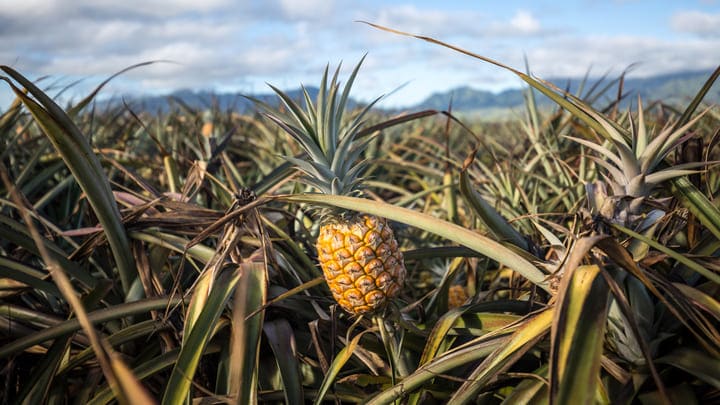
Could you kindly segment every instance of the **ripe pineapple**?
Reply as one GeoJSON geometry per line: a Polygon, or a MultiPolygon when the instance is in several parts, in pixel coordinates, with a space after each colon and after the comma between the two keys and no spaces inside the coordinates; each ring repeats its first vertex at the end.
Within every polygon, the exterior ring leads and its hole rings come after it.
{"type": "MultiPolygon", "coordinates": [[[[340,87],[338,80],[339,66],[328,85],[328,69],[325,70],[317,98],[314,103],[307,89],[302,89],[306,104],[304,109],[276,87],[271,86],[283,102],[287,112],[279,111],[258,100],[253,100],[266,111],[267,116],[295,139],[306,153],[306,159],[291,157],[285,158],[304,173],[300,180],[325,194],[342,195],[360,195],[362,175],[367,163],[357,160],[367,142],[355,139],[363,123],[363,118],[378,98],[362,110],[357,117],[347,122],[343,120],[350,89],[363,60],[353,70],[342,93],[338,94],[340,87]]],[[[360,315],[383,308],[387,302],[398,294],[404,282],[406,272],[401,251],[387,220],[369,214],[341,212],[336,209],[325,209],[322,216],[317,243],[318,259],[329,287],[337,303],[351,314],[360,315]]]]}
{"type": "Polygon", "coordinates": [[[458,285],[453,285],[449,288],[448,295],[448,308],[451,309],[459,307],[467,301],[468,297],[465,287],[458,285]]]}

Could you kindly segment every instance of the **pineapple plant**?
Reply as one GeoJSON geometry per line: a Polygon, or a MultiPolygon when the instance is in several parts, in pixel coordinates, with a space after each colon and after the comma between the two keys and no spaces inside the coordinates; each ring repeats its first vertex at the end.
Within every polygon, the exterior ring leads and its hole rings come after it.
{"type": "MultiPolygon", "coordinates": [[[[269,86],[276,92],[287,111],[282,111],[258,100],[253,100],[265,111],[265,115],[293,138],[304,151],[304,158],[285,156],[286,160],[303,173],[300,181],[312,187],[321,193],[333,195],[362,195],[363,175],[368,162],[359,158],[368,140],[357,140],[358,135],[363,126],[365,115],[379,98],[370,103],[351,120],[345,121],[349,93],[362,61],[354,68],[342,92],[338,80],[339,66],[328,84],[328,68],[326,67],[315,102],[303,86],[304,108],[275,86],[269,86]]],[[[358,315],[375,312],[384,308],[388,301],[399,294],[406,274],[403,258],[393,231],[386,219],[363,213],[352,213],[333,208],[320,209],[320,226],[316,245],[319,263],[333,297],[342,308],[351,314],[358,315]]]]}

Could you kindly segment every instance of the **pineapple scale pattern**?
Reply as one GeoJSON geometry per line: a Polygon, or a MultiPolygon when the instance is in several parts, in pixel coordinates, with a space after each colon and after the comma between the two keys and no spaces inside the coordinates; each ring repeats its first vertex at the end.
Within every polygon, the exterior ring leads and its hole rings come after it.
{"type": "Polygon", "coordinates": [[[330,290],[340,306],[350,313],[359,315],[382,308],[388,299],[395,297],[400,291],[406,275],[402,254],[393,233],[386,220],[370,215],[359,215],[347,220],[333,221],[321,227],[317,242],[319,261],[330,290]]]}

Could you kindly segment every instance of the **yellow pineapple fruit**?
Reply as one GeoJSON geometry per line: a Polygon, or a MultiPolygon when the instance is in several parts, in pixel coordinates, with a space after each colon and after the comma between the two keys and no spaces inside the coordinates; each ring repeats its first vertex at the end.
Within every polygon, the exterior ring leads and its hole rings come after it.
{"type": "Polygon", "coordinates": [[[448,291],[448,308],[451,309],[459,307],[467,301],[468,297],[466,290],[463,286],[459,285],[452,285],[448,291]]]}
{"type": "MultiPolygon", "coordinates": [[[[362,127],[364,116],[379,99],[375,100],[359,112],[357,116],[347,122],[343,120],[350,89],[363,60],[355,68],[340,95],[338,82],[339,66],[329,84],[326,67],[315,102],[303,87],[304,108],[277,88],[271,86],[281,99],[287,111],[279,111],[258,100],[253,100],[266,111],[266,115],[297,141],[306,154],[305,158],[285,157],[305,174],[299,179],[324,194],[341,195],[360,195],[362,174],[368,162],[358,159],[368,140],[356,140],[357,135],[362,127]]],[[[387,220],[368,214],[343,212],[336,209],[324,209],[317,242],[318,260],[330,290],[340,306],[351,314],[359,315],[382,309],[389,300],[398,295],[403,285],[406,272],[401,251],[387,220]]]]}
{"type": "Polygon", "coordinates": [[[319,260],[325,277],[336,301],[347,311],[356,314],[362,314],[382,307],[388,298],[396,297],[404,283],[405,273],[402,254],[392,231],[386,220],[372,215],[363,214],[354,216],[347,220],[332,220],[321,227],[317,242],[319,260]]]}

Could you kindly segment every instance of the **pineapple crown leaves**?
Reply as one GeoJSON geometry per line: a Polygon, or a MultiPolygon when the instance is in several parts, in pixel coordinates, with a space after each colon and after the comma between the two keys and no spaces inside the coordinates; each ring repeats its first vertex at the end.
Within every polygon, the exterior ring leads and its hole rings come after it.
{"type": "Polygon", "coordinates": [[[633,118],[632,114],[628,111],[629,130],[618,123],[602,115],[579,100],[574,100],[581,108],[599,124],[602,130],[598,132],[606,139],[603,144],[570,136],[566,137],[598,153],[604,158],[588,157],[605,169],[612,180],[611,186],[615,192],[622,190],[624,194],[634,197],[646,197],[654,186],[664,181],[681,176],[696,173],[698,168],[706,167],[714,162],[693,162],[675,165],[669,168],[661,168],[664,160],[671,151],[692,137],[687,131],[704,116],[707,110],[702,112],[682,126],[667,126],[658,132],[646,127],[642,100],[638,97],[637,119],[633,118]]]}
{"type": "Polygon", "coordinates": [[[329,82],[329,65],[325,68],[316,99],[314,101],[306,87],[302,87],[303,106],[294,100],[281,90],[271,85],[271,89],[278,95],[285,111],[281,111],[259,100],[248,97],[264,111],[264,115],[275,123],[295,140],[307,154],[307,159],[287,156],[283,157],[305,174],[300,180],[318,189],[323,193],[345,195],[353,193],[362,183],[361,175],[367,164],[365,160],[357,161],[370,138],[358,141],[356,136],[362,128],[367,113],[382,97],[377,98],[367,105],[351,120],[345,120],[350,92],[360,67],[365,57],[363,57],[353,70],[342,90],[338,79],[341,63],[337,68],[329,82]]]}

